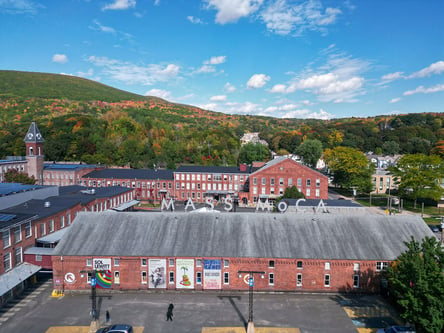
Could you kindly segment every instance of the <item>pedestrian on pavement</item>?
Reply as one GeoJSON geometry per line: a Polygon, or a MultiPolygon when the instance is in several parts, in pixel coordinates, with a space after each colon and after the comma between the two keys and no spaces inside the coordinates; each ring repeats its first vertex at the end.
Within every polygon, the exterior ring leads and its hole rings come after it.
{"type": "Polygon", "coordinates": [[[169,320],[173,321],[172,316],[173,318],[173,312],[174,306],[172,302],[171,301],[168,307],[167,314],[167,320],[166,318],[167,322],[169,320]]]}
{"type": "Polygon", "coordinates": [[[110,314],[108,310],[106,312],[106,322],[107,324],[110,320],[110,314]]]}

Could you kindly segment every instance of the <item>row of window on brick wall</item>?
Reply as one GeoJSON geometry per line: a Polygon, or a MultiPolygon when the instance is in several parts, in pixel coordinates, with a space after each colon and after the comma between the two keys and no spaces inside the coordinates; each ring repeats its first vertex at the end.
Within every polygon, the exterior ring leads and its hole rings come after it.
{"type": "Polygon", "coordinates": [[[23,261],[23,251],[21,247],[14,249],[14,266],[12,260],[13,260],[11,252],[4,253],[3,258],[3,273],[8,271],[12,269],[13,267],[18,265],[22,263],[23,261]]]}

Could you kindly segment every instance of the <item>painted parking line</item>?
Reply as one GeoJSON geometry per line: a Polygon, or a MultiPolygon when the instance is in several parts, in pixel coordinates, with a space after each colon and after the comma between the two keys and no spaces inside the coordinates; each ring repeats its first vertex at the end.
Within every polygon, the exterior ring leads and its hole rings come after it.
{"type": "MultiPolygon", "coordinates": [[[[46,332],[47,333],[90,333],[90,326],[58,326],[54,327],[50,327],[46,332]]],[[[144,327],[133,327],[134,333],[143,333],[144,329],[144,327]]]]}
{"type": "MultiPolygon", "coordinates": [[[[204,327],[201,332],[204,333],[245,333],[246,331],[245,327],[204,327]]],[[[271,327],[256,327],[255,326],[254,331],[258,333],[300,333],[300,330],[297,328],[293,328],[271,327]]]]}

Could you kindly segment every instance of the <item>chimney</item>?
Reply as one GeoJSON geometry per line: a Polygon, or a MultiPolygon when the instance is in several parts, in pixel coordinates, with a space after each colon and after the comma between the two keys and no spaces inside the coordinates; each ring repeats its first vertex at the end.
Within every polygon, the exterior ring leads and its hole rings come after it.
{"type": "Polygon", "coordinates": [[[240,171],[245,172],[247,169],[247,165],[245,164],[240,164],[240,171]]]}

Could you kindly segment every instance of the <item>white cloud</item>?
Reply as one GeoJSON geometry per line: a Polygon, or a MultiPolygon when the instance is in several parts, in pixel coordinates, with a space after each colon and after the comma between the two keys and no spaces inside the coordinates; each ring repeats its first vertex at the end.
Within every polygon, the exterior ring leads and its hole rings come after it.
{"type": "Polygon", "coordinates": [[[68,59],[66,55],[62,54],[54,54],[52,58],[52,61],[58,63],[63,64],[68,62],[68,59]]]}
{"type": "Polygon", "coordinates": [[[255,74],[248,80],[247,85],[247,87],[251,89],[259,88],[264,86],[270,79],[270,77],[264,74],[255,74]]]}
{"type": "Polygon", "coordinates": [[[423,69],[410,75],[408,78],[420,78],[428,76],[435,74],[439,74],[443,72],[444,72],[444,61],[438,61],[423,69]]]}
{"type": "Polygon", "coordinates": [[[238,21],[241,17],[247,17],[258,10],[262,4],[264,0],[204,0],[207,4],[207,9],[215,9],[217,12],[215,22],[221,24],[230,23],[238,21]]]}
{"type": "Polygon", "coordinates": [[[166,82],[177,78],[179,73],[180,67],[174,64],[152,64],[145,66],[140,66],[127,62],[123,62],[105,57],[90,56],[87,61],[99,67],[103,68],[102,73],[109,76],[113,79],[125,82],[127,84],[133,84],[152,85],[157,82],[166,82]]]}
{"type": "Polygon", "coordinates": [[[400,98],[394,98],[390,100],[389,103],[396,103],[400,101],[402,99],[400,98]]]}
{"type": "Polygon", "coordinates": [[[145,96],[155,96],[164,99],[170,99],[171,97],[171,92],[169,91],[164,90],[160,89],[151,89],[145,93],[145,96]]]}
{"type": "Polygon", "coordinates": [[[225,91],[229,93],[231,93],[235,91],[236,90],[235,86],[231,85],[228,81],[224,86],[225,91]]]}
{"type": "Polygon", "coordinates": [[[106,5],[101,9],[104,10],[124,10],[130,8],[134,8],[136,5],[136,0],[115,0],[114,2],[106,5]]]}
{"type": "Polygon", "coordinates": [[[202,73],[212,73],[216,71],[215,67],[207,65],[204,65],[198,69],[197,70],[193,72],[193,74],[202,73]]]}
{"type": "Polygon", "coordinates": [[[272,93],[286,93],[287,86],[283,84],[277,84],[275,85],[274,85],[270,91],[272,93]]]}
{"type": "Polygon", "coordinates": [[[199,18],[192,16],[187,16],[187,20],[194,24],[204,24],[204,22],[199,18]]]}
{"type": "Polygon", "coordinates": [[[93,21],[94,25],[89,27],[90,29],[107,33],[110,33],[115,34],[116,32],[114,28],[107,26],[102,25],[98,20],[95,20],[93,21]]]}
{"type": "Polygon", "coordinates": [[[425,88],[424,86],[420,86],[418,87],[414,90],[405,91],[403,94],[405,96],[414,95],[412,94],[422,93],[426,94],[433,93],[437,92],[444,91],[444,84],[439,84],[429,88],[425,88]]]}
{"type": "Polygon", "coordinates": [[[226,62],[226,56],[213,56],[208,60],[204,61],[204,64],[209,65],[216,65],[221,64],[226,62]]]}
{"type": "Polygon", "coordinates": [[[198,105],[199,108],[206,110],[217,111],[218,105],[217,103],[207,103],[209,104],[198,105]]]}
{"type": "MultiPolygon", "coordinates": [[[[402,78],[404,77],[403,72],[393,72],[395,73],[390,73],[382,76],[381,80],[386,81],[392,81],[397,79],[402,78]]],[[[388,82],[383,82],[386,83],[388,82]]]]}
{"type": "Polygon", "coordinates": [[[35,3],[31,1],[25,0],[0,0],[0,12],[3,12],[7,14],[36,14],[38,9],[40,8],[44,8],[44,6],[35,3]]]}
{"type": "Polygon", "coordinates": [[[294,118],[315,119],[319,119],[326,120],[334,118],[334,115],[331,114],[327,112],[322,109],[319,110],[319,112],[312,112],[311,110],[305,109],[299,109],[301,110],[296,110],[288,112],[281,117],[284,118],[294,118]]]}
{"type": "Polygon", "coordinates": [[[215,95],[217,96],[212,96],[210,99],[210,101],[217,102],[222,102],[227,100],[227,96],[225,95],[215,95]]]}
{"type": "Polygon", "coordinates": [[[336,21],[338,15],[341,14],[341,9],[335,8],[327,7],[324,12],[322,4],[319,0],[308,0],[296,5],[288,3],[286,0],[276,0],[263,10],[260,15],[268,30],[279,35],[289,35],[287,34],[301,35],[304,31],[308,30],[321,32],[324,35],[327,31],[326,26],[332,24],[336,21]]]}
{"type": "Polygon", "coordinates": [[[247,101],[248,102],[239,103],[233,102],[235,103],[226,103],[225,105],[226,107],[224,112],[228,113],[229,114],[257,114],[261,112],[262,108],[257,104],[252,103],[247,101]]]}

